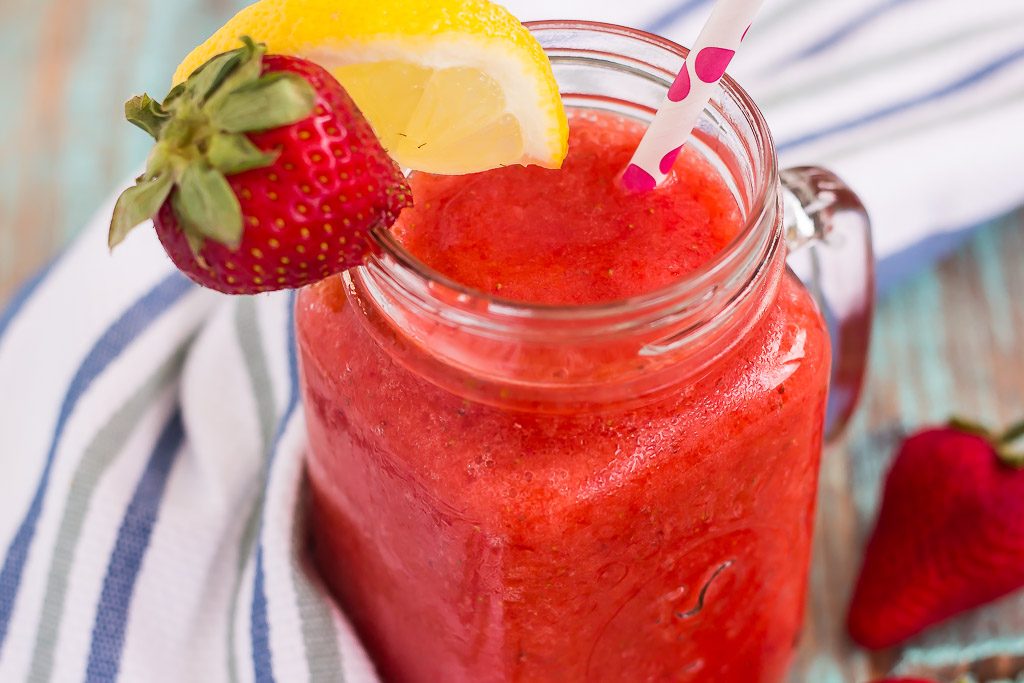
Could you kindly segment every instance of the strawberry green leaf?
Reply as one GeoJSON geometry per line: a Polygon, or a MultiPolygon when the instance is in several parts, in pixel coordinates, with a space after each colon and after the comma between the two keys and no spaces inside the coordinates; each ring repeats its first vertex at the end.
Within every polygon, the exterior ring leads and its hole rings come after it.
{"type": "Polygon", "coordinates": [[[962,432],[979,436],[989,440],[993,438],[992,432],[985,426],[977,422],[958,416],[954,416],[948,422],[948,426],[962,432]]]}
{"type": "Polygon", "coordinates": [[[129,122],[143,130],[154,138],[158,140],[162,128],[170,118],[169,114],[156,102],[150,98],[148,94],[144,94],[132,98],[125,103],[125,117],[129,122]]]}
{"type": "Polygon", "coordinates": [[[1012,426],[1008,429],[1000,436],[997,448],[1001,461],[1008,466],[1018,469],[1024,468],[1024,421],[1012,426]]]}
{"type": "Polygon", "coordinates": [[[212,166],[225,175],[231,175],[257,168],[270,166],[280,154],[271,152],[263,152],[243,134],[231,134],[223,133],[212,136],[207,152],[207,158],[212,166]]]}
{"type": "Polygon", "coordinates": [[[1000,441],[1008,444],[1024,438],[1024,422],[1020,422],[1007,429],[1000,437],[1000,441]]]}
{"type": "Polygon", "coordinates": [[[266,51],[265,45],[253,43],[252,39],[246,36],[242,38],[246,46],[239,51],[242,55],[241,59],[218,85],[215,91],[209,93],[206,100],[205,108],[212,110],[219,108],[221,102],[239,89],[253,84],[260,78],[262,71],[262,58],[266,51]]]}
{"type": "Polygon", "coordinates": [[[172,107],[175,101],[179,99],[186,91],[186,87],[185,83],[180,83],[169,91],[162,103],[163,108],[166,110],[172,107]]]}
{"type": "Polygon", "coordinates": [[[244,50],[235,50],[214,57],[194,72],[186,81],[185,88],[190,97],[199,102],[206,101],[239,65],[245,57],[244,50]]]}
{"type": "Polygon", "coordinates": [[[184,232],[187,243],[193,256],[198,260],[202,259],[201,253],[200,253],[205,243],[205,241],[202,236],[197,233],[194,229],[186,229],[184,232]]]}
{"type": "Polygon", "coordinates": [[[1024,450],[1014,450],[1009,446],[1003,446],[997,449],[1000,460],[1004,465],[1013,469],[1024,469],[1024,450]]]}
{"type": "Polygon", "coordinates": [[[169,172],[152,178],[141,177],[136,185],[128,189],[118,198],[113,213],[108,236],[108,246],[112,249],[120,243],[133,228],[156,215],[173,188],[173,178],[169,172]]]}
{"type": "Polygon", "coordinates": [[[241,240],[243,231],[243,219],[240,204],[223,173],[204,163],[196,163],[185,169],[174,202],[174,206],[179,217],[188,228],[194,228],[201,236],[218,241],[233,249],[237,248],[241,240]]]}
{"type": "Polygon", "coordinates": [[[175,110],[175,115],[163,126],[159,143],[164,145],[169,149],[182,151],[187,150],[194,145],[199,127],[195,118],[182,114],[183,110],[189,109],[188,101],[183,101],[182,106],[175,110]]]}
{"type": "Polygon", "coordinates": [[[314,110],[316,95],[311,85],[303,78],[294,74],[274,73],[263,76],[253,83],[236,90],[212,107],[205,108],[214,126],[221,130],[232,133],[262,131],[296,123],[309,116],[314,110]]]}

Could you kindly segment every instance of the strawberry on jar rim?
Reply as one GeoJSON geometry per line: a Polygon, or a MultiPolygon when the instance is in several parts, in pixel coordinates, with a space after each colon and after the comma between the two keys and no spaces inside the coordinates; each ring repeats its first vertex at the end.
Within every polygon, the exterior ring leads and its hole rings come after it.
{"type": "Polygon", "coordinates": [[[868,543],[863,564],[849,609],[848,628],[853,640],[874,650],[897,645],[927,628],[1024,587],[1024,453],[1018,445],[1024,434],[1024,422],[997,435],[981,426],[956,419],[947,427],[924,430],[905,440],[888,473],[876,527],[868,543]]]}
{"type": "Polygon", "coordinates": [[[265,47],[243,37],[244,47],[212,58],[158,103],[145,95],[133,98],[125,106],[127,119],[157,139],[143,176],[117,200],[108,241],[113,249],[133,228],[151,217],[164,248],[177,267],[201,285],[229,294],[248,294],[303,286],[362,263],[374,247],[370,232],[391,227],[401,210],[412,203],[410,189],[401,171],[380,144],[367,121],[336,79],[319,65],[294,57],[265,54],[265,47]]]}

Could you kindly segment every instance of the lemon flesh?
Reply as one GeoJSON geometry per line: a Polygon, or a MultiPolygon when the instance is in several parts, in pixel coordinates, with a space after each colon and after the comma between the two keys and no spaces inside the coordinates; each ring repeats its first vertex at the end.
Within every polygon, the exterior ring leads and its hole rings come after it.
{"type": "Polygon", "coordinates": [[[545,53],[526,28],[502,7],[483,0],[262,0],[240,12],[184,60],[174,76],[178,83],[211,57],[235,47],[240,36],[247,35],[267,44],[269,52],[303,57],[321,64],[336,76],[356,102],[391,155],[404,167],[433,173],[464,174],[512,164],[531,164],[559,168],[567,150],[568,127],[558,88],[545,53]]]}

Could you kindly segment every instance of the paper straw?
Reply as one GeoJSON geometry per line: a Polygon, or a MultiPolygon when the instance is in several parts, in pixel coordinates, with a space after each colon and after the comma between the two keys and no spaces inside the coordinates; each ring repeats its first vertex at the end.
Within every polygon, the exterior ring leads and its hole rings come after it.
{"type": "Polygon", "coordinates": [[[666,97],[641,141],[622,177],[622,185],[632,191],[644,192],[653,189],[665,179],[683,146],[689,138],[712,94],[739,46],[763,0],[718,0],[683,66],[667,93],[666,97]]]}

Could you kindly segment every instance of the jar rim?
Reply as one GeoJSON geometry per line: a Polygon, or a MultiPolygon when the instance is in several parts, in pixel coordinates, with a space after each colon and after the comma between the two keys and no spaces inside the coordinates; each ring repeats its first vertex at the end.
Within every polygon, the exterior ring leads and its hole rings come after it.
{"type": "MultiPolygon", "coordinates": [[[[382,251],[367,262],[370,268],[410,285],[412,280],[420,280],[420,286],[441,287],[452,292],[462,304],[473,302],[472,308],[486,307],[491,313],[510,318],[527,318],[537,320],[596,320],[636,314],[646,310],[656,311],[679,299],[703,298],[721,278],[744,268],[742,262],[749,262],[752,251],[756,260],[765,260],[771,249],[763,249],[773,241],[769,235],[759,235],[762,226],[773,224],[769,214],[776,209],[775,188],[779,179],[773,138],[763,115],[749,94],[730,75],[724,74],[718,85],[742,114],[753,135],[756,156],[753,160],[756,182],[744,224],[733,239],[713,257],[696,269],[666,285],[641,295],[616,300],[585,304],[543,304],[505,298],[476,289],[453,280],[423,262],[402,245],[390,230],[376,230],[371,234],[382,251]]],[[[581,20],[541,20],[523,23],[536,36],[547,31],[575,31],[616,36],[657,48],[685,60],[689,54],[689,49],[668,39],[642,30],[609,23],[581,20]]],[[[665,68],[648,64],[651,70],[660,73],[667,89],[675,74],[665,68]]],[[[717,107],[713,99],[708,106],[717,107]]]]}

